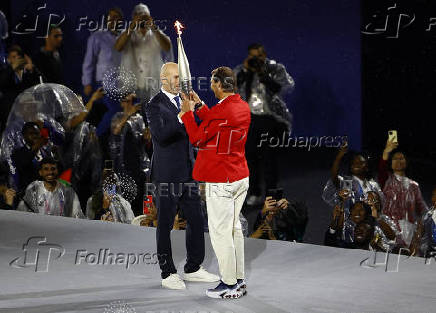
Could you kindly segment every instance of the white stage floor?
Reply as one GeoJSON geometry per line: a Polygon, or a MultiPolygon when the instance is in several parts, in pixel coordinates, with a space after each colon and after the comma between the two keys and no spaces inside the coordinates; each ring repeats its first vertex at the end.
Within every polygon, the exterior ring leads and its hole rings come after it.
{"type": "MultiPolygon", "coordinates": [[[[216,300],[205,297],[205,290],[217,284],[187,283],[187,291],[175,291],[165,290],[160,287],[160,271],[153,254],[155,250],[155,229],[135,226],[39,215],[10,211],[0,211],[0,312],[28,313],[41,312],[143,313],[194,313],[246,313],[257,312],[261,313],[304,312],[323,313],[436,312],[436,260],[426,265],[423,258],[401,258],[397,272],[386,272],[383,266],[372,268],[360,263],[371,255],[369,251],[347,250],[304,244],[250,239],[246,239],[246,270],[248,286],[248,295],[238,300],[216,300]],[[118,265],[108,257],[108,253],[119,254],[118,265]],[[133,264],[126,268],[126,256],[133,264]]],[[[185,253],[183,231],[173,231],[173,257],[179,269],[183,268],[185,253]]],[[[216,260],[207,235],[204,267],[217,274],[216,260]]],[[[389,270],[396,271],[397,255],[390,256],[389,270]]]]}

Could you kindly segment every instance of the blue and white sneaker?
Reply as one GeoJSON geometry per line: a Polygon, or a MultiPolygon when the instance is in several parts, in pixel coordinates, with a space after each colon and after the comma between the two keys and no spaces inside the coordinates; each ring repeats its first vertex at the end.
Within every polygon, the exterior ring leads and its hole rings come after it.
{"type": "Polygon", "coordinates": [[[209,289],[206,291],[206,295],[211,298],[222,299],[236,299],[242,297],[243,293],[241,289],[239,287],[238,289],[238,284],[236,284],[232,286],[228,285],[221,281],[219,285],[215,288],[213,289],[209,289]]]}
{"type": "Polygon", "coordinates": [[[237,279],[237,288],[241,290],[243,295],[243,296],[247,294],[247,286],[245,280],[246,279],[237,279]]]}

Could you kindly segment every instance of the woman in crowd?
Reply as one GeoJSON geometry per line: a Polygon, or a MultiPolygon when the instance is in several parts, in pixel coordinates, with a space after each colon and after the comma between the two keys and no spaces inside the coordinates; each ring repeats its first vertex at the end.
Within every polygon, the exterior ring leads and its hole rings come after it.
{"type": "Polygon", "coordinates": [[[427,212],[427,206],[423,199],[418,183],[406,176],[406,172],[408,167],[408,161],[404,152],[397,150],[399,144],[392,140],[388,140],[381,159],[379,163],[378,179],[382,188],[385,197],[383,213],[392,219],[401,232],[397,239],[397,244],[401,247],[409,248],[416,229],[421,221],[422,216],[427,212]]]}
{"type": "Polygon", "coordinates": [[[96,191],[87,201],[86,214],[89,219],[100,220],[115,222],[126,223],[130,224],[134,218],[134,215],[130,203],[121,196],[118,192],[119,187],[115,184],[111,185],[104,182],[114,182],[118,180],[112,170],[104,169],[102,177],[102,188],[96,191]]]}
{"type": "Polygon", "coordinates": [[[343,158],[348,150],[348,146],[345,142],[341,147],[336,157],[331,170],[331,177],[324,188],[322,198],[326,203],[335,208],[335,217],[339,218],[339,214],[344,215],[340,217],[343,221],[340,227],[340,235],[336,234],[337,229],[329,228],[328,232],[331,238],[335,233],[340,239],[339,246],[345,247],[349,247],[353,246],[354,238],[354,230],[355,224],[351,220],[351,209],[354,203],[361,201],[368,201],[368,195],[372,192],[378,194],[383,205],[383,195],[378,183],[371,178],[369,173],[368,161],[362,153],[356,153],[352,156],[349,171],[351,175],[347,178],[339,175],[339,169],[343,158]]]}

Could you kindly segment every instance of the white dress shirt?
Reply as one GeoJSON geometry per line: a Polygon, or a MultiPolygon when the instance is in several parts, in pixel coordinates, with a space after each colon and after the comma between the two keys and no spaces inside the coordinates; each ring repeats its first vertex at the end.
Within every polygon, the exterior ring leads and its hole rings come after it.
{"type": "MultiPolygon", "coordinates": [[[[180,110],[175,99],[177,97],[179,97],[180,105],[182,100],[179,94],[173,94],[166,91],[162,88],[161,89],[161,90],[170,100],[175,106],[178,110],[180,110]]],[[[179,116],[177,116],[179,122],[183,124],[183,122],[179,116]]]]}

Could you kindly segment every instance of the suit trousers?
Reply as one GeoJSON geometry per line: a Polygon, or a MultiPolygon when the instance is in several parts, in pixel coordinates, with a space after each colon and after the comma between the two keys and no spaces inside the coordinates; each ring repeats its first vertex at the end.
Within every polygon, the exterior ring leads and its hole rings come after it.
{"type": "Polygon", "coordinates": [[[200,196],[198,189],[198,183],[194,181],[184,183],[160,183],[160,194],[156,196],[156,202],[158,213],[158,223],[156,233],[158,260],[162,272],[161,276],[164,280],[171,274],[178,273],[173,261],[170,234],[173,228],[175,218],[178,208],[182,210],[187,223],[185,236],[186,240],[187,259],[184,268],[185,273],[191,273],[197,271],[204,259],[205,254],[204,235],[204,217],[201,210],[200,196]]]}

